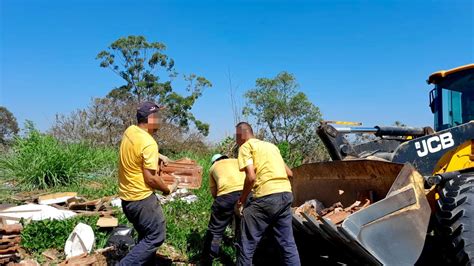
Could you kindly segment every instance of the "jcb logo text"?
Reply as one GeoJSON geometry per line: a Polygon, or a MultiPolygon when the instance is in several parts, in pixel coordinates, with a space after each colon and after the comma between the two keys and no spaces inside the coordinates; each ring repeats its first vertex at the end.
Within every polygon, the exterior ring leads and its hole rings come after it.
{"type": "Polygon", "coordinates": [[[418,156],[421,157],[428,155],[428,153],[435,153],[440,151],[454,146],[454,141],[450,132],[446,133],[445,133],[438,136],[434,136],[426,140],[418,141],[420,142],[415,142],[415,147],[417,151],[418,156]]]}

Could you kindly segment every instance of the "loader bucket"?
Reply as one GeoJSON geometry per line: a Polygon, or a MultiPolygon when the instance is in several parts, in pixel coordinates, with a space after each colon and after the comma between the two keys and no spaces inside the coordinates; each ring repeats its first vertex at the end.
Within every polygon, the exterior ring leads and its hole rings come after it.
{"type": "Polygon", "coordinates": [[[317,199],[327,207],[336,202],[340,202],[347,207],[362,195],[370,195],[373,204],[348,216],[338,227],[328,219],[321,217],[315,217],[303,212],[302,217],[295,215],[293,220],[295,229],[314,235],[333,246],[346,256],[361,264],[408,265],[413,265],[417,260],[423,248],[431,211],[424,192],[424,179],[412,166],[382,161],[370,160],[350,160],[308,164],[293,169],[294,176],[292,183],[294,198],[294,205],[298,206],[308,200],[317,199]]]}

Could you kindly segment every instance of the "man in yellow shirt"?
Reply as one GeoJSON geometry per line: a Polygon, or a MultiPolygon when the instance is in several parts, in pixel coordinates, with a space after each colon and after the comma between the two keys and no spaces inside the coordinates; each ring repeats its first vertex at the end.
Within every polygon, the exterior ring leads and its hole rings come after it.
{"type": "MultiPolygon", "coordinates": [[[[220,246],[224,232],[234,216],[234,207],[241,194],[243,187],[245,176],[243,172],[239,171],[237,159],[231,159],[226,156],[219,154],[215,154],[211,159],[212,164],[210,171],[209,185],[211,193],[215,200],[211,208],[211,215],[205,240],[202,255],[202,263],[205,265],[211,265],[213,259],[219,255],[220,246]]],[[[236,218],[236,230],[235,235],[239,236],[240,219],[236,218]]]]}
{"type": "Polygon", "coordinates": [[[165,185],[162,179],[158,175],[158,162],[159,160],[158,145],[151,135],[157,132],[159,125],[158,106],[152,102],[145,102],[140,104],[137,113],[137,125],[133,125],[127,128],[123,135],[120,147],[119,158],[119,196],[122,201],[122,208],[125,215],[132,224],[138,233],[138,242],[132,250],[120,261],[120,265],[143,265],[154,261],[155,257],[155,253],[159,246],[164,242],[166,233],[165,222],[161,206],[154,192],[155,189],[159,190],[166,194],[170,193],[176,189],[176,184],[169,186],[165,185]]]}
{"type": "Polygon", "coordinates": [[[252,265],[253,254],[265,231],[271,231],[279,245],[283,259],[284,265],[300,265],[299,254],[293,236],[291,206],[293,200],[290,183],[288,177],[292,176],[292,172],[286,165],[281,156],[279,149],[273,144],[254,138],[252,127],[247,122],[242,122],[236,125],[236,141],[239,148],[238,162],[240,171],[245,171],[246,176],[243,190],[239,200],[236,205],[237,212],[242,215],[241,228],[241,237],[238,245],[237,260],[237,265],[252,265]],[[244,206],[248,196],[253,189],[253,197],[248,204],[244,206]]]}

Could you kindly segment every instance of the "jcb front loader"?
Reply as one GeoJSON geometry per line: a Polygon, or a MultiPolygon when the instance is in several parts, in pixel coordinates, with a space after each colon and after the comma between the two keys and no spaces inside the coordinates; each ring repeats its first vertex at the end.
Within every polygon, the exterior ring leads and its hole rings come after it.
{"type": "Polygon", "coordinates": [[[427,79],[428,84],[435,84],[430,93],[430,108],[434,115],[434,128],[386,127],[378,126],[371,128],[356,126],[345,126],[322,123],[317,132],[332,158],[331,162],[306,164],[295,168],[292,182],[295,207],[313,198],[328,206],[339,201],[345,206],[350,205],[359,195],[370,192],[374,202],[368,207],[349,215],[339,227],[323,217],[318,219],[305,213],[301,216],[294,215],[294,231],[304,232],[315,241],[324,241],[325,245],[336,249],[345,263],[362,264],[406,265],[421,264],[427,261],[423,256],[440,259],[436,263],[463,265],[474,264],[474,63],[449,70],[436,72],[427,79]],[[373,134],[376,138],[363,144],[351,144],[348,135],[353,133],[373,134]]]}

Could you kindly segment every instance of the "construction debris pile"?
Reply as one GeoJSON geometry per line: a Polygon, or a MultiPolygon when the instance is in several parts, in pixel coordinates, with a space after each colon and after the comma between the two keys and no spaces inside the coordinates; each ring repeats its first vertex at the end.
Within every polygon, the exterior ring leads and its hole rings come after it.
{"type": "MultiPolygon", "coordinates": [[[[25,253],[20,245],[21,239],[20,233],[24,226],[19,222],[23,219],[24,222],[44,220],[48,219],[57,220],[67,219],[77,215],[99,215],[100,217],[97,222],[97,226],[104,229],[111,228],[118,226],[118,219],[113,216],[114,210],[111,203],[115,197],[109,197],[93,200],[87,200],[79,196],[74,192],[61,192],[31,197],[25,204],[16,206],[8,204],[0,205],[0,265],[19,263],[25,253]]],[[[93,265],[87,263],[103,257],[99,256],[96,251],[93,255],[88,255],[92,248],[95,239],[94,235],[88,236],[90,244],[87,249],[82,250],[85,235],[72,232],[70,238],[65,244],[65,251],[68,256],[67,248],[68,244],[77,246],[75,255],[62,263],[70,264],[72,261],[74,265],[93,265]],[[74,236],[74,241],[70,240],[74,236]]],[[[44,256],[53,261],[58,262],[58,256],[51,249],[46,252],[42,252],[44,256]]],[[[105,264],[93,264],[94,265],[107,265],[105,264]]],[[[101,259],[96,262],[104,261],[101,259]]]]}
{"type": "MultiPolygon", "coordinates": [[[[21,222],[39,221],[48,219],[61,220],[80,215],[95,215],[99,216],[96,226],[111,233],[107,243],[107,248],[94,251],[95,236],[92,228],[88,225],[79,223],[70,234],[65,244],[64,251],[67,260],[61,261],[57,250],[48,250],[42,253],[49,261],[61,265],[107,265],[106,259],[112,258],[114,262],[118,262],[135,243],[131,233],[132,228],[124,226],[119,226],[118,219],[113,215],[117,208],[121,208],[121,199],[116,196],[105,197],[91,200],[81,197],[75,192],[63,192],[47,194],[35,194],[27,192],[15,195],[13,199],[22,202],[22,205],[0,204],[0,265],[16,265],[13,263],[25,263],[24,258],[26,254],[20,245],[21,240],[20,233],[23,228],[21,222]],[[131,232],[124,235],[116,232],[131,232]],[[116,242],[121,245],[116,246],[116,242]],[[124,243],[128,245],[123,247],[124,243]]],[[[164,180],[166,184],[173,184],[175,180],[179,181],[177,191],[169,195],[156,194],[162,204],[178,200],[191,204],[199,199],[189,190],[200,188],[202,181],[202,167],[190,159],[184,158],[177,161],[170,162],[166,165],[161,165],[159,174],[164,180]]],[[[27,265],[40,265],[35,262],[27,265]]]]}
{"type": "Polygon", "coordinates": [[[115,197],[108,197],[89,201],[81,197],[78,197],[76,192],[62,192],[39,196],[31,202],[25,202],[26,204],[17,206],[11,205],[6,205],[0,206],[0,223],[6,225],[19,223],[21,219],[35,221],[48,219],[59,220],[66,219],[78,215],[98,215],[102,217],[111,217],[114,211],[111,204],[111,200],[115,197]]]}
{"type": "Polygon", "coordinates": [[[300,217],[303,217],[301,213],[305,213],[310,216],[317,220],[324,218],[329,220],[336,225],[340,224],[351,214],[367,207],[372,203],[369,199],[365,199],[364,202],[360,201],[356,201],[348,207],[344,207],[342,203],[340,202],[335,203],[326,209],[323,204],[316,200],[311,200],[306,202],[299,207],[294,208],[294,213],[300,217]]]}

